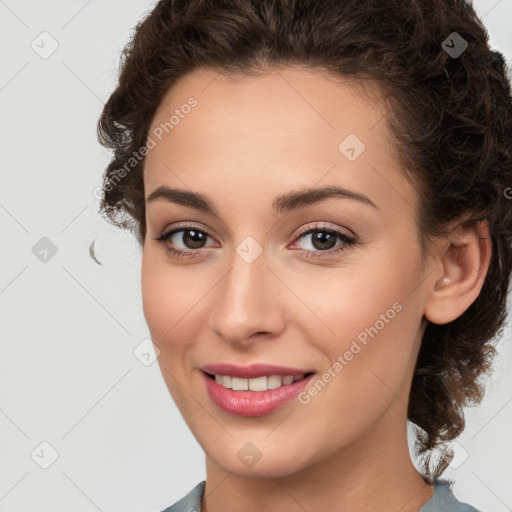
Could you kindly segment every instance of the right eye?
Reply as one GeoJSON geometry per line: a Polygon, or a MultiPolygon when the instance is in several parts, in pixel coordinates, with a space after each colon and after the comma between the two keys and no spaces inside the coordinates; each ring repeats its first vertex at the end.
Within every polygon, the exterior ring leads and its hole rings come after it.
{"type": "Polygon", "coordinates": [[[210,236],[206,231],[199,229],[193,225],[186,225],[177,227],[163,233],[158,237],[153,240],[164,244],[166,250],[172,255],[179,257],[183,257],[192,256],[192,253],[201,252],[200,250],[204,248],[204,245],[210,236]],[[176,244],[180,240],[184,247],[177,247],[176,244]]]}

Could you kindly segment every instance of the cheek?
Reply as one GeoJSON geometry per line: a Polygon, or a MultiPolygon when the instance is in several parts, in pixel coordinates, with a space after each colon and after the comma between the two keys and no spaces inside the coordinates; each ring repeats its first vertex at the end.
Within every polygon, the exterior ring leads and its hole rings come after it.
{"type": "Polygon", "coordinates": [[[173,272],[170,267],[163,264],[160,258],[153,254],[148,250],[144,251],[142,261],[141,285],[143,308],[144,315],[153,340],[159,347],[161,351],[165,350],[174,336],[175,326],[179,324],[179,320],[186,314],[187,294],[190,287],[183,285],[179,272],[173,272]]]}
{"type": "Polygon", "coordinates": [[[141,285],[143,308],[144,315],[153,342],[160,352],[157,360],[168,389],[175,402],[180,410],[186,411],[190,405],[187,395],[183,393],[183,384],[186,378],[183,360],[191,344],[188,340],[195,339],[193,327],[197,322],[189,322],[194,310],[192,306],[195,302],[192,296],[194,287],[188,286],[184,281],[182,273],[173,270],[159,257],[145,250],[142,260],[141,285]]]}
{"type": "Polygon", "coordinates": [[[179,267],[170,265],[158,251],[147,250],[142,256],[141,286],[144,315],[154,343],[159,347],[163,359],[176,364],[177,359],[170,356],[171,353],[183,352],[191,348],[192,344],[199,338],[198,331],[204,327],[208,313],[208,306],[207,295],[218,279],[218,275],[213,274],[211,280],[208,274],[194,270],[194,265],[179,267]]]}
{"type": "Polygon", "coordinates": [[[357,368],[354,372],[347,372],[354,378],[368,378],[367,368],[375,368],[375,374],[388,376],[396,385],[408,369],[413,354],[415,338],[421,321],[421,313],[418,284],[421,271],[417,254],[413,251],[408,254],[400,253],[401,258],[396,257],[398,252],[388,250],[379,252],[379,257],[370,262],[352,267],[347,272],[336,269],[313,281],[304,278],[302,284],[306,291],[307,305],[321,321],[315,320],[310,327],[310,339],[327,355],[331,366],[341,355],[344,365],[357,368]]]}

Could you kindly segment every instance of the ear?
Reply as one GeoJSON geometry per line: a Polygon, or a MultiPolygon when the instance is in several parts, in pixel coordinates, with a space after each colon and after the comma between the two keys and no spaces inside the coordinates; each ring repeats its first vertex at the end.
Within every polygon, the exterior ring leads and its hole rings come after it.
{"type": "Polygon", "coordinates": [[[424,315],[431,322],[437,324],[444,324],[456,319],[472,304],[479,294],[486,276],[490,261],[492,248],[487,221],[483,220],[468,226],[460,223],[453,229],[448,238],[441,241],[438,254],[435,258],[434,265],[439,271],[433,273],[428,283],[424,315]]]}

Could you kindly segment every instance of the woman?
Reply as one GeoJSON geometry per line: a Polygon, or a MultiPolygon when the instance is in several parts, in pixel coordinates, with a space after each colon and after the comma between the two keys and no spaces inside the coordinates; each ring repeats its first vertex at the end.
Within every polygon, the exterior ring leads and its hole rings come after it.
{"type": "Polygon", "coordinates": [[[119,83],[106,104],[98,126],[101,143],[116,153],[105,172],[102,211],[111,222],[134,231],[142,245],[142,291],[144,312],[166,384],[183,417],[206,454],[206,478],[168,511],[302,510],[476,511],[456,499],[441,474],[451,459],[448,451],[433,468],[431,454],[464,430],[463,407],[482,399],[481,376],[491,368],[495,341],[506,319],[506,298],[512,267],[510,185],[512,181],[512,101],[502,57],[489,49],[487,33],[468,3],[451,0],[372,1],[282,0],[178,1],[162,0],[138,26],[124,53],[119,83]],[[417,427],[417,454],[424,457],[421,474],[408,455],[407,420],[417,427]]]}

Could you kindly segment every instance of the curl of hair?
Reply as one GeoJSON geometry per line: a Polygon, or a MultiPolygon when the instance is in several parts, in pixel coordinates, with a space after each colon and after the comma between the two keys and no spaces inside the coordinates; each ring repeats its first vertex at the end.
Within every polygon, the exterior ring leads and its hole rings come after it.
{"type": "Polygon", "coordinates": [[[387,120],[402,170],[414,182],[420,198],[416,221],[423,250],[428,251],[433,236],[447,235],[446,224],[469,214],[468,222],[488,221],[493,256],[480,295],[461,316],[446,325],[427,324],[415,369],[408,407],[408,419],[420,428],[416,440],[417,455],[428,454],[423,471],[437,478],[449,462],[445,456],[434,470],[428,466],[433,449],[456,438],[464,429],[463,407],[479,403],[483,396],[481,376],[490,372],[496,338],[501,334],[506,320],[507,298],[512,268],[512,103],[509,72],[500,53],[490,50],[487,31],[469,3],[461,0],[230,0],[161,0],[136,27],[132,38],[123,50],[117,86],[105,105],[98,123],[98,141],[115,153],[104,174],[101,213],[114,225],[132,230],[142,244],[146,234],[143,172],[144,160],[127,162],[145,145],[154,113],[168,90],[185,74],[201,66],[232,74],[255,75],[280,66],[297,65],[329,72],[336,76],[378,83],[389,107],[387,120]],[[461,55],[453,59],[441,45],[455,31],[469,44],[461,55]]]}

